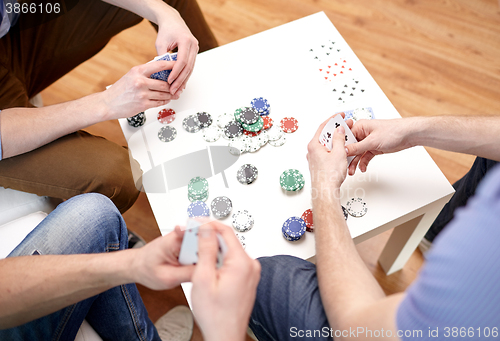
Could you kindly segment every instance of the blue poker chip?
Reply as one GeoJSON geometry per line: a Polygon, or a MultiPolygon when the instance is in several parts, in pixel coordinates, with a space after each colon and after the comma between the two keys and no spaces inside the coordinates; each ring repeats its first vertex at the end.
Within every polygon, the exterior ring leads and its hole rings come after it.
{"type": "Polygon", "coordinates": [[[269,113],[270,106],[267,100],[262,97],[258,97],[260,98],[254,98],[251,102],[252,107],[256,109],[259,113],[262,113],[267,112],[268,115],[269,113]]]}
{"type": "Polygon", "coordinates": [[[306,229],[306,225],[305,221],[301,218],[297,217],[290,217],[290,218],[286,220],[282,227],[282,233],[286,240],[295,241],[300,239],[305,233],[306,229]]]}
{"type": "Polygon", "coordinates": [[[208,206],[205,202],[201,201],[197,201],[193,202],[189,205],[187,210],[189,218],[190,217],[209,217],[210,215],[210,211],[208,206]]]}

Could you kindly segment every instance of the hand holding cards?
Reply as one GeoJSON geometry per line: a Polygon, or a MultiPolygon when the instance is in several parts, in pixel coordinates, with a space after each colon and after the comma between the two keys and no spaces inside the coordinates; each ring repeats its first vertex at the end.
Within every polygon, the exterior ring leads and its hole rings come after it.
{"type": "MultiPolygon", "coordinates": [[[[171,72],[171,70],[161,70],[163,71],[156,72],[150,75],[150,78],[155,79],[162,80],[166,82],[167,82],[169,76],[171,72]]],[[[166,54],[159,56],[155,57],[151,62],[164,60],[165,61],[177,61],[177,53],[166,53],[166,54]]]]}
{"type": "MultiPolygon", "coordinates": [[[[332,138],[334,133],[338,127],[342,126],[345,130],[345,136],[346,146],[357,142],[356,138],[355,138],[350,129],[340,114],[330,119],[330,120],[323,129],[319,137],[319,142],[329,150],[332,150],[332,138]]],[[[348,166],[354,158],[354,155],[347,158],[348,166]]]]}
{"type": "MultiPolygon", "coordinates": [[[[198,235],[199,229],[202,224],[203,223],[199,221],[194,219],[189,219],[187,222],[185,231],[178,259],[179,263],[183,265],[196,265],[198,262],[198,235]]],[[[220,234],[216,234],[219,244],[219,249],[217,253],[217,268],[220,268],[222,265],[224,256],[227,251],[227,246],[224,241],[220,234]]]]}

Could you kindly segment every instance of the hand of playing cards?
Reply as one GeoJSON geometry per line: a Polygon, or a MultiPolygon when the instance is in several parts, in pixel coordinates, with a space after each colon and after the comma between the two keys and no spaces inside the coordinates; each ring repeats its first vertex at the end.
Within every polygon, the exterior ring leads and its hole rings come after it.
{"type": "MultiPolygon", "coordinates": [[[[358,142],[357,141],[353,134],[341,115],[339,114],[330,119],[330,120],[323,129],[319,137],[319,142],[329,150],[332,150],[332,138],[335,131],[338,127],[342,126],[345,131],[345,146],[358,142]]],[[[354,158],[354,156],[349,156],[347,159],[348,166],[354,158]]]]}
{"type": "MultiPolygon", "coordinates": [[[[163,71],[156,72],[150,75],[150,78],[155,79],[162,80],[166,82],[168,82],[168,78],[172,70],[161,70],[163,71]]],[[[149,63],[156,61],[164,60],[167,61],[177,61],[177,53],[166,53],[162,55],[156,57],[149,63]]]]}

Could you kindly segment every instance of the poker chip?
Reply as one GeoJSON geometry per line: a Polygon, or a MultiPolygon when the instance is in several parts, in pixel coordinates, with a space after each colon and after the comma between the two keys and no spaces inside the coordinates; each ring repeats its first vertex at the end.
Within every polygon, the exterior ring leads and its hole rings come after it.
{"type": "Polygon", "coordinates": [[[270,112],[270,110],[260,113],[261,117],[269,116],[270,112]]]}
{"type": "Polygon", "coordinates": [[[241,115],[244,109],[246,109],[246,107],[243,107],[236,109],[234,113],[234,120],[235,120],[240,123],[242,123],[241,119],[241,115]]]}
{"type": "Polygon", "coordinates": [[[190,217],[202,217],[202,216],[206,217],[210,216],[210,212],[209,208],[205,202],[201,201],[194,201],[189,205],[187,210],[189,218],[190,217]]]}
{"type": "Polygon", "coordinates": [[[295,132],[298,128],[298,122],[295,118],[291,117],[284,117],[280,122],[280,126],[282,130],[286,133],[291,133],[295,132]]]}
{"type": "Polygon", "coordinates": [[[258,120],[253,124],[249,125],[245,123],[242,123],[243,130],[244,129],[248,131],[255,132],[259,131],[263,129],[263,120],[261,116],[258,116],[258,120]]]}
{"type": "Polygon", "coordinates": [[[169,142],[173,141],[176,137],[177,135],[177,131],[174,127],[170,126],[162,126],[158,132],[158,138],[163,142],[169,142]]]}
{"type": "Polygon", "coordinates": [[[128,124],[133,127],[139,127],[145,124],[146,120],[146,117],[144,112],[143,112],[138,113],[138,114],[128,118],[127,119],[128,124]]]}
{"type": "Polygon", "coordinates": [[[184,119],[182,124],[184,129],[188,132],[192,133],[196,133],[197,132],[201,129],[200,124],[200,122],[198,120],[197,115],[190,115],[185,118],[184,119]]]}
{"type": "Polygon", "coordinates": [[[236,233],[237,234],[235,234],[243,248],[244,249],[246,249],[245,237],[236,233]]]}
{"type": "Polygon", "coordinates": [[[230,140],[228,144],[230,153],[237,156],[242,154],[246,152],[248,147],[246,141],[246,140],[239,138],[234,138],[230,140]]]}
{"type": "Polygon", "coordinates": [[[366,204],[362,199],[358,197],[359,198],[352,198],[346,203],[346,207],[347,211],[351,216],[356,217],[360,217],[364,216],[367,212],[367,208],[366,204]]]}
{"type": "Polygon", "coordinates": [[[174,110],[170,108],[168,109],[163,109],[158,112],[157,117],[158,121],[163,124],[167,124],[171,123],[175,120],[176,116],[176,114],[174,110]]]}
{"type": "Polygon", "coordinates": [[[274,141],[280,139],[284,134],[283,130],[279,127],[275,125],[273,125],[267,132],[269,140],[270,141],[274,141]]]}
{"type": "Polygon", "coordinates": [[[268,144],[269,138],[267,134],[261,134],[261,135],[254,137],[259,143],[262,148],[267,142],[268,144]]]}
{"type": "Polygon", "coordinates": [[[191,201],[195,201],[199,200],[202,201],[206,201],[208,198],[209,189],[208,182],[205,178],[201,177],[194,177],[189,181],[188,186],[188,199],[191,201]]]}
{"type": "Polygon", "coordinates": [[[306,225],[306,231],[310,232],[314,232],[313,215],[312,209],[307,209],[302,215],[301,217],[304,221],[306,225]]]}
{"type": "Polygon", "coordinates": [[[371,108],[359,108],[354,110],[353,109],[352,118],[354,122],[356,122],[361,119],[372,119],[373,117],[373,113],[371,110],[371,108]]]}
{"type": "Polygon", "coordinates": [[[239,120],[242,124],[251,125],[255,124],[259,119],[263,120],[262,119],[257,111],[257,110],[252,107],[245,107],[241,112],[239,116],[239,120]]]}
{"type": "Polygon", "coordinates": [[[341,206],[343,211],[343,213],[345,220],[347,220],[349,215],[347,209],[343,206],[341,206]]]}
{"type": "Polygon", "coordinates": [[[216,122],[219,128],[223,129],[227,124],[234,120],[234,118],[232,115],[228,114],[222,114],[217,118],[216,122]]]}
{"type": "Polygon", "coordinates": [[[250,184],[254,182],[257,179],[258,175],[258,171],[256,167],[254,165],[250,164],[243,164],[245,165],[241,166],[237,172],[237,180],[242,184],[250,184]]]}
{"type": "Polygon", "coordinates": [[[211,203],[211,208],[212,212],[217,219],[220,219],[228,216],[230,213],[232,209],[232,203],[230,199],[228,197],[224,196],[221,196],[214,198],[211,203]]]}
{"type": "Polygon", "coordinates": [[[243,129],[240,123],[236,121],[231,121],[231,122],[227,124],[224,128],[224,132],[227,137],[230,138],[234,138],[239,136],[242,135],[243,131],[243,129]]]}
{"type": "Polygon", "coordinates": [[[198,121],[201,129],[202,128],[206,128],[208,127],[213,123],[211,115],[205,112],[198,112],[197,115],[198,121]]]}
{"type": "Polygon", "coordinates": [[[189,201],[193,202],[196,201],[206,201],[208,198],[208,190],[205,194],[201,195],[192,195],[188,194],[188,197],[189,201]]]}
{"type": "Polygon", "coordinates": [[[270,145],[275,146],[273,147],[278,147],[283,146],[286,142],[286,137],[284,134],[282,137],[277,140],[270,140],[268,141],[270,145]]]}
{"type": "Polygon", "coordinates": [[[303,176],[298,170],[294,169],[288,169],[283,172],[280,177],[280,185],[284,190],[289,191],[296,191],[300,190],[304,187],[305,183],[304,177],[303,176]]]}
{"type": "Polygon", "coordinates": [[[213,142],[217,141],[220,137],[221,135],[221,131],[217,126],[213,125],[211,126],[202,130],[202,135],[203,139],[207,142],[213,142]]]}
{"type": "Polygon", "coordinates": [[[252,107],[259,113],[268,112],[270,108],[270,106],[267,100],[262,97],[257,97],[259,98],[254,98],[251,102],[252,107]]]}
{"type": "Polygon", "coordinates": [[[256,132],[249,131],[245,130],[243,130],[243,134],[248,136],[253,137],[258,135],[261,134],[262,130],[260,130],[256,132]]]}
{"type": "Polygon", "coordinates": [[[247,149],[248,151],[253,153],[258,151],[261,147],[262,146],[258,137],[251,137],[249,138],[249,142],[247,145],[248,148],[247,149]]]}
{"type": "Polygon", "coordinates": [[[307,227],[305,222],[302,218],[296,217],[289,217],[285,222],[282,227],[282,233],[285,239],[292,241],[296,241],[300,239],[305,233],[307,227]]]}
{"type": "Polygon", "coordinates": [[[267,116],[264,116],[262,117],[263,121],[263,129],[267,129],[266,130],[270,128],[273,124],[273,122],[272,118],[271,118],[267,116]]]}
{"type": "Polygon", "coordinates": [[[232,224],[235,229],[239,232],[244,232],[248,231],[253,227],[254,221],[254,220],[251,214],[246,210],[240,210],[238,211],[232,215],[232,224]]]}

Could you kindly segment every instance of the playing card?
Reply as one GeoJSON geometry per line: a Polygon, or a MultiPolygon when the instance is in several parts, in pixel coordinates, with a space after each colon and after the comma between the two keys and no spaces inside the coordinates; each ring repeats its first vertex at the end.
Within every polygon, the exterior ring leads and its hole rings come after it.
{"type": "MultiPolygon", "coordinates": [[[[344,127],[345,131],[345,142],[346,140],[345,146],[350,144],[358,142],[347,125],[341,115],[337,115],[330,119],[330,120],[323,129],[321,133],[319,138],[319,142],[323,145],[329,150],[333,148],[332,141],[333,134],[336,130],[340,126],[344,127]]],[[[348,166],[354,157],[354,156],[347,157],[348,166]]]]}
{"type": "MultiPolygon", "coordinates": [[[[197,264],[198,260],[198,235],[199,227],[203,224],[195,219],[189,219],[186,224],[186,228],[183,239],[178,259],[179,263],[183,265],[193,265],[197,264]]],[[[221,236],[218,234],[216,234],[219,244],[219,250],[217,254],[217,268],[222,267],[224,255],[227,253],[227,246],[225,242],[221,236]]]]}
{"type": "Polygon", "coordinates": [[[335,104],[342,104],[354,101],[359,99],[366,93],[366,89],[361,81],[357,78],[353,78],[349,77],[349,78],[340,79],[333,85],[332,89],[332,93],[334,97],[335,104]]]}
{"type": "MultiPolygon", "coordinates": [[[[155,79],[162,80],[166,82],[171,72],[171,70],[163,70],[158,72],[157,72],[150,75],[150,78],[155,79]]],[[[160,56],[155,57],[151,62],[155,61],[159,61],[163,60],[168,61],[176,61],[177,59],[177,53],[167,53],[160,56]]]]}
{"type": "Polygon", "coordinates": [[[368,107],[364,108],[358,108],[351,110],[345,110],[343,111],[345,115],[345,120],[350,119],[351,119],[355,122],[356,122],[361,119],[374,119],[374,113],[372,108],[371,107],[368,107]]]}

